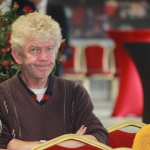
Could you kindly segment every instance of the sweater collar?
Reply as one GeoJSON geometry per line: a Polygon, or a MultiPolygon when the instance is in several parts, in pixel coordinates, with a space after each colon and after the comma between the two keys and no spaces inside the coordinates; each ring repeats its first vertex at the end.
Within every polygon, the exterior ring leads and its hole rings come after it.
{"type": "MultiPolygon", "coordinates": [[[[49,80],[47,89],[45,93],[48,94],[48,92],[51,96],[52,94],[53,86],[54,82],[54,78],[52,74],[49,75],[49,80]]],[[[32,95],[34,94],[33,91],[30,90],[23,80],[20,75],[21,74],[21,70],[20,72],[18,72],[17,76],[19,80],[23,86],[31,96],[32,95]]]]}

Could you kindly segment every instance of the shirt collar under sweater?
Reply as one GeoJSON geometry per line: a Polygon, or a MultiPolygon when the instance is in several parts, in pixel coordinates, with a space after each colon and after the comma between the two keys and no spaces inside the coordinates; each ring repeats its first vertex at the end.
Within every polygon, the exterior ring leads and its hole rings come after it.
{"type": "MultiPolygon", "coordinates": [[[[48,94],[52,95],[53,86],[54,82],[54,79],[51,73],[49,76],[49,80],[47,89],[45,93],[46,94],[48,94]]],[[[30,95],[34,95],[34,92],[30,90],[23,80],[20,75],[21,74],[21,70],[20,73],[19,71],[17,75],[19,80],[23,86],[27,91],[30,95]]]]}

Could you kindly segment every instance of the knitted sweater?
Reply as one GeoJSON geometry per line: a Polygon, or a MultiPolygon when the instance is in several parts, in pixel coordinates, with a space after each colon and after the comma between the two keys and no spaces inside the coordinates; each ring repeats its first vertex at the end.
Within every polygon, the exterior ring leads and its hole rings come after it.
{"type": "Polygon", "coordinates": [[[87,92],[81,85],[72,81],[65,80],[54,76],[53,92],[50,98],[46,102],[45,104],[41,106],[34,101],[30,95],[22,85],[19,80],[17,76],[16,76],[0,84],[0,117],[2,124],[2,131],[0,134],[0,148],[6,148],[9,141],[14,138],[27,141],[49,140],[61,135],[70,133],[74,133],[84,124],[87,128],[86,134],[90,134],[96,137],[99,141],[103,143],[107,143],[108,134],[106,130],[96,116],[92,113],[93,109],[93,105],[87,92]]]}

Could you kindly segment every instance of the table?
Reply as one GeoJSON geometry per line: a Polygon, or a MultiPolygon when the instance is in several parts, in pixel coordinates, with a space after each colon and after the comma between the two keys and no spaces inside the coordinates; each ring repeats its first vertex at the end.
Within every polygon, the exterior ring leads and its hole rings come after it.
{"type": "Polygon", "coordinates": [[[124,30],[114,29],[112,30],[108,30],[107,32],[114,41],[116,45],[115,49],[114,49],[116,61],[116,66],[118,69],[119,70],[117,74],[118,74],[119,80],[119,90],[115,105],[113,111],[112,116],[119,117],[123,117],[131,115],[138,116],[142,116],[143,110],[143,92],[141,80],[136,67],[133,61],[125,49],[122,45],[123,43],[128,42],[134,42],[139,38],[132,38],[132,32],[135,32],[132,30],[124,30]]]}
{"type": "MultiPolygon", "coordinates": [[[[126,49],[126,50],[129,54],[134,62],[137,68],[142,82],[144,95],[144,102],[143,117],[143,122],[149,124],[150,122],[150,42],[148,38],[147,41],[148,42],[137,42],[127,43],[123,44],[126,49]]],[[[150,36],[150,35],[148,35],[149,38],[150,36]]],[[[143,34],[145,33],[140,33],[143,34]]],[[[148,33],[150,34],[150,32],[148,33]]]]}

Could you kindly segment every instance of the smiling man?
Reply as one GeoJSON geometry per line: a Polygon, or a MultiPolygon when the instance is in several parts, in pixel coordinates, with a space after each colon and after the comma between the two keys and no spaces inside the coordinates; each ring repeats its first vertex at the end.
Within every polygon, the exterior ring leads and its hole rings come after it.
{"type": "MultiPolygon", "coordinates": [[[[70,133],[79,134],[89,138],[106,144],[108,139],[108,134],[106,129],[105,129],[100,121],[93,113],[93,106],[89,95],[83,86],[77,83],[59,78],[51,74],[51,72],[55,65],[55,61],[62,38],[61,31],[58,23],[49,16],[35,12],[27,15],[19,17],[12,25],[12,32],[11,41],[12,55],[17,63],[21,65],[21,71],[14,77],[0,84],[0,119],[2,123],[2,129],[0,135],[0,149],[15,150],[30,150],[35,146],[47,140],[50,140],[59,136],[70,133]]],[[[75,141],[67,141],[59,145],[69,147],[78,147],[85,144],[75,141]]]]}

